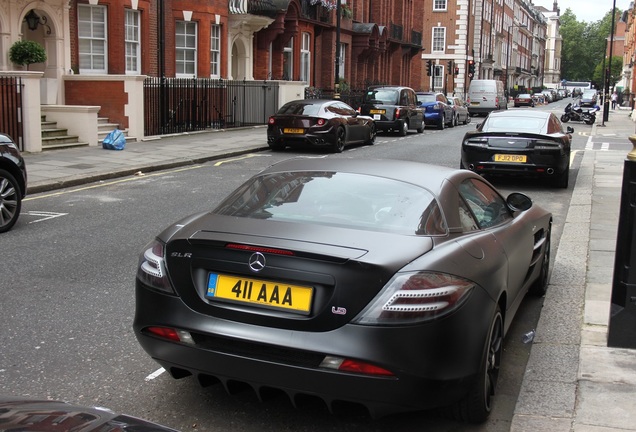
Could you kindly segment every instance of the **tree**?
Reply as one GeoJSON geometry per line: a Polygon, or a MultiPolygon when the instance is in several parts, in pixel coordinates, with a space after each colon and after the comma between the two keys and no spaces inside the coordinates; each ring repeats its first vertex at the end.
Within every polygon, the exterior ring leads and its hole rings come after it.
{"type": "Polygon", "coordinates": [[[16,42],[10,47],[9,56],[10,61],[21,66],[26,66],[28,71],[29,64],[45,62],[47,58],[45,50],[39,43],[29,40],[22,40],[16,42]]]}
{"type": "MultiPolygon", "coordinates": [[[[614,87],[617,82],[621,80],[622,74],[623,61],[622,57],[618,56],[612,56],[611,65],[611,73],[610,77],[609,82],[610,87],[614,87]]],[[[603,67],[604,65],[606,69],[610,68],[608,62],[602,63],[604,62],[600,62],[596,67],[594,73],[593,80],[598,83],[602,83],[603,88],[604,86],[604,79],[605,77],[603,67]]]]}

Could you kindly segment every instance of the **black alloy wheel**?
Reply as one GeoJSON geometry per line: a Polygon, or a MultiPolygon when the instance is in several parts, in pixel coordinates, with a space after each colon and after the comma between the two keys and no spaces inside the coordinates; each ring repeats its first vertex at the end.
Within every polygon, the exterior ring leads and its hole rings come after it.
{"type": "Polygon", "coordinates": [[[334,142],[333,149],[334,153],[339,153],[343,152],[345,146],[346,138],[346,132],[344,128],[345,127],[339,126],[336,132],[335,144],[334,142]]]}
{"type": "Polygon", "coordinates": [[[482,423],[487,419],[491,411],[498,379],[503,349],[503,320],[500,307],[497,305],[494,315],[491,322],[487,345],[485,347],[478,376],[467,396],[461,401],[449,409],[451,417],[459,421],[477,424],[482,423]]]}
{"type": "Polygon", "coordinates": [[[377,134],[377,131],[374,123],[372,123],[370,127],[370,132],[369,139],[364,143],[368,145],[373,145],[375,142],[377,134]]]}
{"type": "Polygon", "coordinates": [[[445,126],[445,118],[444,114],[442,114],[440,122],[438,125],[438,129],[440,130],[444,130],[445,126]]]}
{"type": "Polygon", "coordinates": [[[18,183],[14,177],[6,170],[0,169],[0,233],[10,230],[16,222],[19,216],[21,209],[22,198],[18,183]]]}
{"type": "Polygon", "coordinates": [[[398,132],[401,137],[402,135],[402,137],[407,135],[409,127],[407,122],[406,121],[402,121],[400,126],[400,130],[398,132]]]}

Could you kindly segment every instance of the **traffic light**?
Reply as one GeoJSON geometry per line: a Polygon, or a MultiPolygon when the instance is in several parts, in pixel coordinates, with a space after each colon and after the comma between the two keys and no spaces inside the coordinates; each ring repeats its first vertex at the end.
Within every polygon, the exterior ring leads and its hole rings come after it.
{"type": "Polygon", "coordinates": [[[459,75],[459,67],[457,66],[455,66],[454,70],[454,74],[455,76],[459,75]]]}
{"type": "Polygon", "coordinates": [[[448,63],[448,74],[452,74],[454,70],[454,62],[453,60],[449,60],[448,63]]]}
{"type": "Polygon", "coordinates": [[[472,79],[474,77],[475,71],[475,64],[474,60],[469,60],[468,63],[468,77],[472,79]]]}
{"type": "Polygon", "coordinates": [[[430,76],[432,75],[433,69],[433,64],[431,59],[427,60],[427,75],[430,76]]]}

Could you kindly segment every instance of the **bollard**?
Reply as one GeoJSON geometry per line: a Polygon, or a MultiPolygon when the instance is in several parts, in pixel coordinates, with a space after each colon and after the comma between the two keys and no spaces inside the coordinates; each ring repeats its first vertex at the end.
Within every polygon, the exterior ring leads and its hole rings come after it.
{"type": "Polygon", "coordinates": [[[610,317],[608,327],[608,346],[622,348],[636,348],[636,249],[633,248],[636,244],[636,135],[632,135],[629,139],[634,147],[625,160],[621,196],[613,281],[612,287],[610,317]]]}

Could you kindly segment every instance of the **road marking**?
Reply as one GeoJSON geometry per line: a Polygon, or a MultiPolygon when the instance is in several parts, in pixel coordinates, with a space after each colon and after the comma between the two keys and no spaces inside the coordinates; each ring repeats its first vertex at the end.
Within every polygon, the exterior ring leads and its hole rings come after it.
{"type": "Polygon", "coordinates": [[[603,142],[605,143],[602,143],[601,147],[601,151],[608,151],[609,149],[609,145],[611,144],[607,142],[603,142]]]}
{"type": "Polygon", "coordinates": [[[160,368],[154,372],[146,377],[145,380],[146,381],[150,381],[156,378],[165,372],[165,370],[164,368],[160,368]]]}
{"type": "Polygon", "coordinates": [[[263,156],[271,157],[271,155],[267,154],[255,153],[253,154],[247,154],[247,155],[231,159],[226,159],[218,162],[213,165],[215,166],[219,166],[225,163],[229,162],[233,162],[242,160],[254,157],[258,157],[263,156]]]}
{"type": "Polygon", "coordinates": [[[25,213],[25,215],[39,217],[41,218],[30,222],[28,223],[33,223],[40,222],[51,219],[63,216],[68,215],[68,213],[57,213],[53,212],[37,211],[30,211],[25,213]]]}

